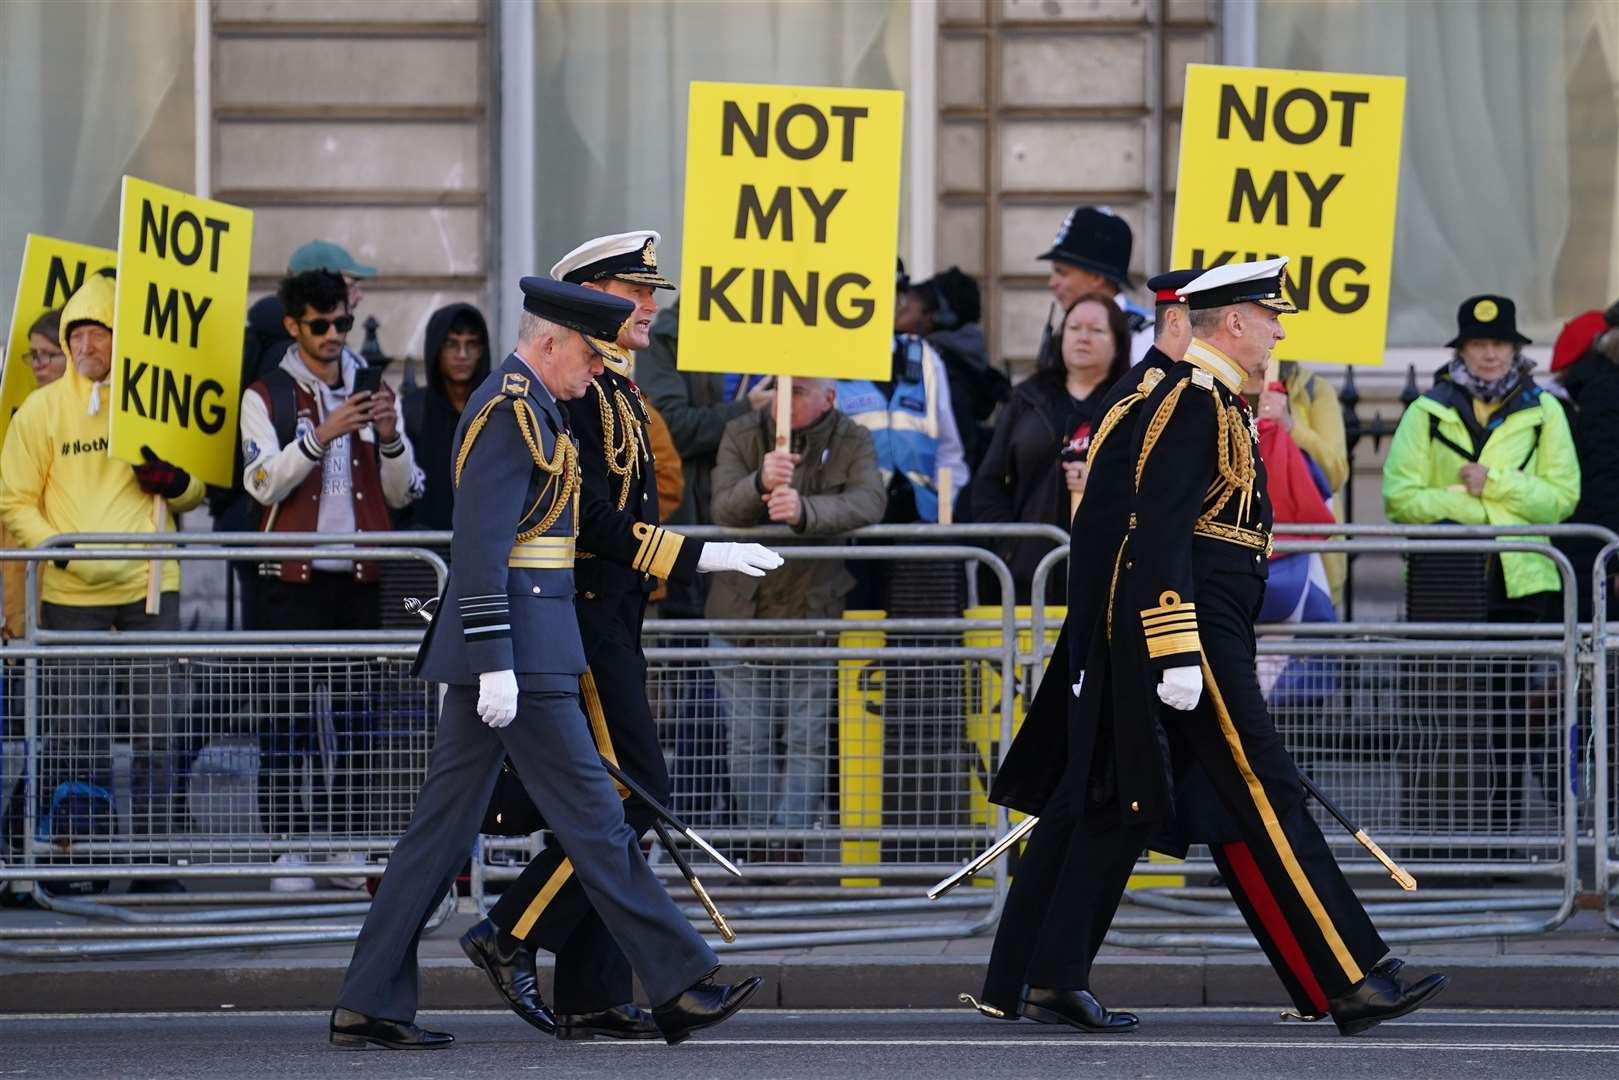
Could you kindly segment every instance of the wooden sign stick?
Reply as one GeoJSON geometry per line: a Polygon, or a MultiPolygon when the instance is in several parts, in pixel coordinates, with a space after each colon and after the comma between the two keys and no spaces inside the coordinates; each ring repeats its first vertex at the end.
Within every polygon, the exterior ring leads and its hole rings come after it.
{"type": "Polygon", "coordinates": [[[793,380],[792,376],[777,376],[775,382],[776,388],[775,411],[775,449],[780,450],[788,450],[790,445],[792,394],[793,380]]]}

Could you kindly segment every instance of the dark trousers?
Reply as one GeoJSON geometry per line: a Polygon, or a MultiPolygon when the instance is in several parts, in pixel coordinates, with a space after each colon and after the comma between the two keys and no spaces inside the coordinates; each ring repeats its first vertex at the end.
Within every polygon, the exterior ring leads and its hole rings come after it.
{"type": "MultiPolygon", "coordinates": [[[[1019,861],[996,933],[982,996],[984,1001],[1017,1016],[1022,985],[1059,989],[1090,989],[1091,967],[1107,933],[1136,862],[1149,839],[1149,828],[1120,826],[1116,807],[1108,807],[1108,817],[1076,815],[1069,784],[1063,783],[1043,810],[1019,861]]],[[[1327,1004],[1280,910],[1279,904],[1244,842],[1209,844],[1228,890],[1300,1014],[1324,1014],[1327,1004]]]]}
{"type": "MultiPolygon", "coordinates": [[[[353,730],[354,718],[368,714],[363,698],[370,690],[369,681],[348,663],[320,662],[268,669],[260,689],[266,700],[261,713],[259,791],[261,825],[273,836],[346,831],[343,821],[362,818],[369,778],[362,748],[366,733],[353,730]],[[312,760],[322,763],[312,785],[312,806],[303,806],[301,769],[312,760]]],[[[336,631],[376,629],[379,625],[377,584],[356,582],[350,572],[314,571],[308,584],[260,577],[248,629],[283,631],[336,631]]],[[[362,819],[355,826],[364,832],[362,819]]]]}
{"type": "Polygon", "coordinates": [[[1263,591],[1262,578],[1220,573],[1200,579],[1197,599],[1204,691],[1198,707],[1189,713],[1163,707],[1158,711],[1170,739],[1175,761],[1190,755],[1201,764],[1222,804],[1229,812],[1254,863],[1254,878],[1267,886],[1278,914],[1325,999],[1347,992],[1388,950],[1344,877],[1307,807],[1298,770],[1269,714],[1256,676],[1253,622],[1263,591]]]}
{"type": "Polygon", "coordinates": [[[419,995],[417,948],[422,927],[469,856],[504,758],[508,757],[528,793],[570,857],[574,875],[609,935],[628,958],[655,1005],[668,1001],[719,966],[716,956],[668,896],[642,855],[638,836],[624,820],[619,793],[601,765],[589,727],[575,694],[521,692],[515,721],[495,730],[477,718],[477,686],[450,686],[445,691],[437,739],[409,827],[395,846],[362,929],[337,1004],[373,1017],[409,1022],[416,1014],[419,995]]]}
{"type": "MultiPolygon", "coordinates": [[[[555,954],[554,1006],[562,1013],[582,1013],[630,1002],[633,992],[630,963],[611,937],[574,872],[573,864],[554,837],[502,894],[489,916],[501,930],[555,954]]],[[[579,600],[580,629],[591,668],[581,680],[581,700],[597,750],[620,767],[663,804],[668,805],[670,780],[646,694],[646,664],[639,645],[640,596],[579,600]]],[[[622,790],[624,819],[638,838],[653,826],[654,815],[644,802],[622,790]]]]}
{"type": "MultiPolygon", "coordinates": [[[[65,660],[48,673],[38,793],[44,810],[61,783],[78,780],[112,790],[112,743],[127,738],[131,749],[131,832],[159,837],[177,831],[184,822],[179,809],[180,776],[189,757],[188,732],[175,724],[173,672],[167,660],[65,660]]],[[[158,614],[147,615],[144,600],[124,604],[87,606],[41,603],[40,628],[63,631],[152,631],[179,629],[179,593],[163,592],[158,614]]]]}
{"type": "Polygon", "coordinates": [[[1147,841],[1146,828],[1119,826],[1116,819],[1102,823],[1077,811],[1073,786],[1064,779],[1044,808],[1018,862],[994,939],[982,999],[1012,1016],[1018,1015],[1023,985],[1053,988],[1089,989],[1091,965],[1120,904],[1129,876],[1147,841]]]}
{"type": "MultiPolygon", "coordinates": [[[[1488,817],[1472,826],[1501,836],[1512,833],[1524,817],[1526,798],[1526,769],[1540,779],[1551,797],[1559,781],[1553,733],[1558,730],[1561,705],[1556,676],[1548,665],[1535,673],[1536,661],[1523,657],[1489,660],[1488,690],[1490,698],[1486,712],[1490,717],[1487,785],[1488,817]]],[[[1489,560],[1487,620],[1492,623],[1559,623],[1563,617],[1560,591],[1541,592],[1508,599],[1498,557],[1489,560]]],[[[1501,851],[1479,851],[1478,858],[1500,857],[1501,851]]]]}

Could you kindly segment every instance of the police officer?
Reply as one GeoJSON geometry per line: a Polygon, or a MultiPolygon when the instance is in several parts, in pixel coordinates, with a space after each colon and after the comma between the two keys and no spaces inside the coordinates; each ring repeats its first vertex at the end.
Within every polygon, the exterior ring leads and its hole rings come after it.
{"type": "Polygon", "coordinates": [[[1449,981],[1437,973],[1405,988],[1394,965],[1376,966],[1388,950],[1345,879],[1305,804],[1299,772],[1274,727],[1257,681],[1252,623],[1264,591],[1272,523],[1255,421],[1239,391],[1245,378],[1263,375],[1272,349],[1285,336],[1279,317],[1296,310],[1283,293],[1284,258],[1213,268],[1185,286],[1194,337],[1182,362],[1173,366],[1144,401],[1131,447],[1136,495],[1105,618],[1110,643],[1106,690],[1116,731],[1134,724],[1150,733],[1132,740],[1149,752],[1131,762],[1119,758],[1117,799],[1128,828],[1168,820],[1173,808],[1172,775],[1195,761],[1234,824],[1245,852],[1239,872],[1261,881],[1275,904],[1273,934],[1298,959],[1294,973],[1317,1013],[1330,1013],[1342,1034],[1351,1035],[1416,1009],[1449,981]],[[1169,745],[1169,762],[1156,749],[1160,731],[1169,745]]]}
{"type": "Polygon", "coordinates": [[[1129,224],[1106,207],[1078,207],[1066,216],[1049,250],[1037,258],[1052,263],[1047,283],[1055,301],[1042,333],[1039,357],[1058,346],[1053,325],[1055,314],[1067,311],[1080,296],[1096,292],[1111,298],[1126,314],[1131,334],[1131,364],[1140,363],[1153,343],[1152,314],[1131,301],[1125,292],[1129,287],[1129,268],[1134,237],[1129,224]]]}
{"type": "MultiPolygon", "coordinates": [[[[414,1025],[418,986],[416,947],[422,926],[468,856],[505,755],[572,860],[574,876],[655,1003],[653,1021],[669,1044],[730,1016],[758,989],[758,977],[730,986],[709,982],[719,961],[666,893],[645,861],[579,706],[579,680],[586,665],[573,604],[573,569],[580,499],[578,454],[559,403],[586,395],[634,305],[617,297],[548,279],[523,278],[524,307],[516,350],[470,397],[457,433],[453,475],[457,488],[450,578],[416,660],[417,675],[446,685],[435,746],[410,825],[395,847],[360,935],[330,1022],[330,1041],[345,1048],[433,1049],[448,1046],[454,1037],[414,1025]]],[[[655,534],[647,531],[635,559],[644,564],[661,550],[655,534]]]]}
{"type": "MultiPolygon", "coordinates": [[[[580,245],[551,267],[553,278],[627,300],[635,306],[611,347],[603,347],[603,368],[582,396],[562,403],[578,442],[581,477],[579,545],[595,557],[580,560],[575,570],[576,610],[587,670],[579,681],[580,696],[598,749],[661,802],[668,802],[669,778],[646,693],[641,634],[647,595],[659,579],[690,580],[694,572],[728,568],[736,558],[742,571],[757,576],[781,561],[761,546],[692,541],[658,526],[658,499],[646,401],[629,374],[632,350],[646,348],[657,311],[656,290],[675,288],[657,269],[657,232],[645,230],[595,238],[580,245]]],[[[561,846],[551,842],[506,889],[485,920],[468,931],[461,944],[511,1008],[530,1023],[561,1038],[656,1038],[659,1031],[646,1011],[632,1004],[632,968],[588,898],[561,846]],[[533,983],[534,951],[538,946],[555,953],[554,1014],[544,1006],[533,983]]],[[[653,814],[640,799],[627,799],[624,817],[638,838],[652,826],[653,814]]]]}

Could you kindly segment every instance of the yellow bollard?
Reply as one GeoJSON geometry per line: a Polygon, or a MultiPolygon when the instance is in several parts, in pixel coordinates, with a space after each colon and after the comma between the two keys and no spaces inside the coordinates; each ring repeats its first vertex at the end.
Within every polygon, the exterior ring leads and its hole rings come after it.
{"type": "MultiPolygon", "coordinates": [[[[870,659],[840,659],[838,683],[840,824],[843,829],[880,828],[883,814],[883,762],[884,758],[883,693],[880,667],[873,671],[870,659]]],[[[840,845],[840,858],[844,864],[875,865],[881,860],[880,841],[844,839],[840,845]]],[[[839,633],[839,649],[878,649],[885,644],[884,632],[852,628],[839,633]]],[[[885,618],[886,612],[872,610],[845,610],[843,618],[853,621],[885,618]]],[[[845,887],[879,885],[878,878],[843,878],[840,883],[845,887]]]]}

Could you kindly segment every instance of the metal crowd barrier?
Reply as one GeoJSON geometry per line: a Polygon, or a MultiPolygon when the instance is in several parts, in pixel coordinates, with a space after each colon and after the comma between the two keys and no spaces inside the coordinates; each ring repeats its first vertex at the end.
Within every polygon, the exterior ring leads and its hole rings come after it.
{"type": "MultiPolygon", "coordinates": [[[[1325,788],[1348,814],[1424,884],[1417,897],[1390,888],[1383,870],[1320,806],[1313,810],[1346,873],[1373,879],[1359,890],[1388,941],[1543,933],[1568,920],[1579,894],[1577,798],[1569,779],[1578,755],[1571,736],[1578,731],[1582,661],[1573,568],[1561,551],[1513,535],[1547,536],[1547,528],[1474,529],[1472,538],[1457,539],[1436,527],[1362,526],[1370,539],[1278,541],[1276,556],[1312,552],[1388,554],[1530,551],[1553,559],[1564,581],[1561,624],[1284,623],[1258,627],[1259,674],[1273,718],[1303,771],[1325,788]]],[[[1128,897],[1136,909],[1120,914],[1109,942],[1144,947],[1256,947],[1223,889],[1185,883],[1132,889],[1128,897]]],[[[1207,882],[1216,871],[1201,846],[1186,864],[1166,868],[1187,882],[1207,882]]],[[[1067,552],[1053,551],[1035,573],[1035,593],[1067,552]]],[[[1031,686],[1045,659],[1042,650],[1020,657],[1031,686]]],[[[1050,641],[1037,609],[1032,639],[1050,641]]],[[[1141,865],[1142,873],[1165,874],[1164,862],[1141,865]]],[[[1564,534],[1591,535],[1606,531],[1571,527],[1564,534]]]]}
{"type": "MultiPolygon", "coordinates": [[[[1007,815],[983,796],[1055,635],[1057,616],[1037,602],[1024,618],[1006,604],[992,617],[892,618],[875,611],[826,620],[653,620],[646,625],[648,690],[672,772],[674,808],[745,866],[746,880],[733,885],[696,863],[746,949],[967,936],[995,925],[1007,882],[1007,861],[938,904],[921,899],[921,890],[1006,829],[1007,815]]],[[[419,630],[333,635],[206,633],[89,635],[43,632],[30,622],[30,638],[0,654],[23,662],[27,771],[22,864],[0,867],[0,880],[77,882],[146,877],[264,879],[371,877],[407,819],[433,737],[433,692],[407,675],[419,630]],[[41,834],[44,777],[83,770],[109,778],[110,810],[82,791],[41,834]],[[172,704],[164,713],[105,690],[121,682],[172,704]],[[107,723],[55,730],[55,717],[101,710],[107,723]],[[286,854],[304,856],[305,866],[275,865],[286,854]]],[[[1415,898],[1373,881],[1360,892],[1390,941],[1543,932],[1566,920],[1579,892],[1580,806],[1593,807],[1598,888],[1609,898],[1619,857],[1606,681],[1613,649],[1603,618],[1606,578],[1593,571],[1599,618],[1587,643],[1574,617],[1575,570],[1557,550],[1516,536],[1597,535],[1619,552],[1614,534],[1569,527],[1466,528],[1335,525],[1353,540],[1282,542],[1277,552],[1531,551],[1552,558],[1564,580],[1564,620],[1548,627],[1380,622],[1262,627],[1261,662],[1278,725],[1304,768],[1425,885],[1415,898]],[[1583,717],[1595,755],[1591,802],[1575,798],[1583,717]],[[1498,739],[1518,696],[1538,702],[1517,733],[1498,739]],[[1518,764],[1517,784],[1498,800],[1499,759],[1518,764]]],[[[218,910],[172,911],[173,896],[37,896],[64,913],[95,913],[116,924],[0,934],[0,955],[69,955],[347,939],[357,926],[293,921],[363,915],[365,901],[349,891],[191,893],[178,900],[218,910]]],[[[902,560],[940,568],[984,566],[1011,595],[1007,566],[975,541],[1041,535],[1054,545],[1035,577],[1034,596],[1067,553],[1065,535],[1050,526],[877,526],[809,545],[786,529],[682,529],[705,538],[764,539],[792,559],[902,560]]],[[[1133,888],[1110,941],[1139,946],[1255,947],[1205,859],[1182,864],[1142,863],[1141,871],[1183,883],[1133,888]]],[[[444,533],[236,535],[168,534],[166,547],[74,552],[74,558],[273,559],[331,553],[329,541],[366,545],[343,555],[427,562],[442,582],[444,533]]],[[[484,837],[471,864],[470,896],[483,906],[539,842],[484,837]]],[[[1322,828],[1357,881],[1382,872],[1324,815],[1322,828]]],[[[654,866],[699,923],[675,871],[653,850],[654,866]]],[[[58,544],[149,541],[141,535],[58,537],[58,544]]],[[[0,552],[0,557],[43,561],[51,552],[0,552]]]]}
{"type": "Polygon", "coordinates": [[[40,928],[0,927],[0,955],[60,957],[347,940],[359,924],[309,921],[362,916],[370,903],[362,888],[409,818],[434,730],[436,695],[408,673],[418,636],[340,635],[228,634],[175,631],[95,633],[42,630],[37,623],[37,563],[57,558],[75,541],[131,545],[74,549],[73,560],[212,560],[341,557],[420,562],[442,583],[446,566],[432,551],[371,543],[357,535],[344,547],[298,541],[266,543],[253,534],[223,545],[213,533],[135,547],[127,537],[59,537],[39,550],[0,552],[0,558],[29,561],[27,637],[4,649],[10,700],[0,750],[0,792],[19,786],[0,811],[7,823],[5,846],[21,856],[0,865],[0,880],[31,882],[34,900],[52,911],[95,918],[84,926],[40,928]],[[239,880],[247,889],[103,895],[110,881],[239,880]],[[316,891],[315,877],[346,887],[316,891]],[[192,909],[152,911],[154,904],[192,909]]]}

